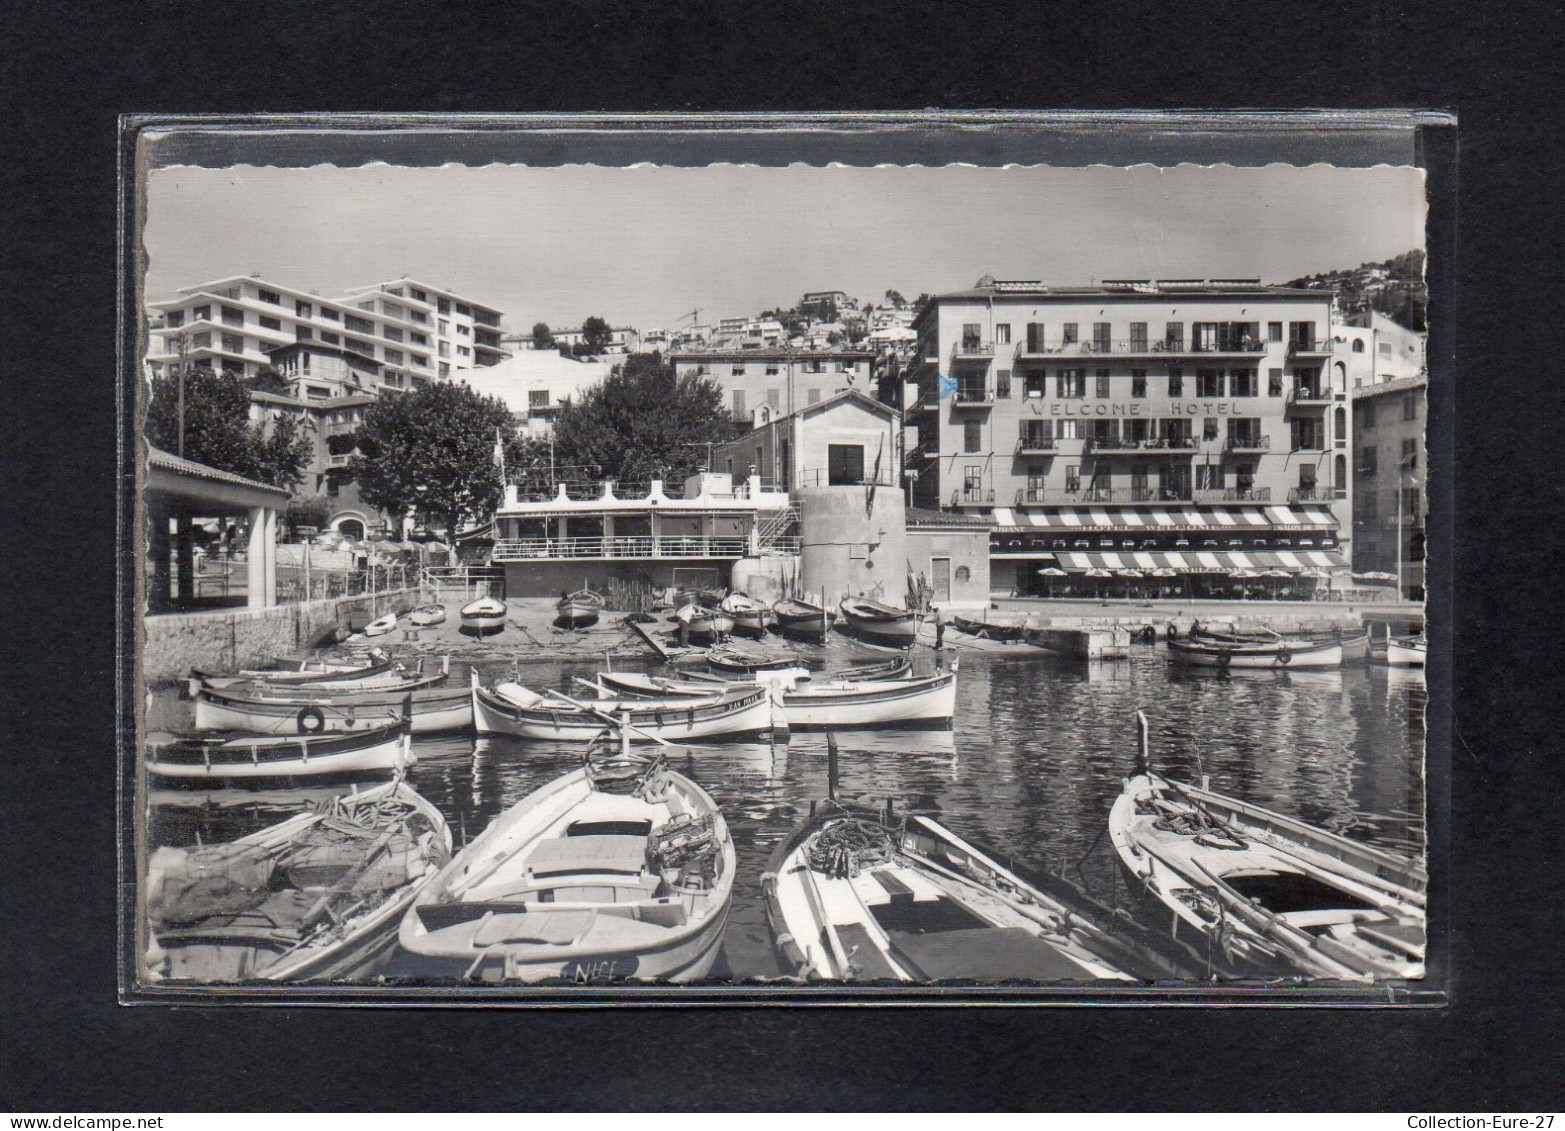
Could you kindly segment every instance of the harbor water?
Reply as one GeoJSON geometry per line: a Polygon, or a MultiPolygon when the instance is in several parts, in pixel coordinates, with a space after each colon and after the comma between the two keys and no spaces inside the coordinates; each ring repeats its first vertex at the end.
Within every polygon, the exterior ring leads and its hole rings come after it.
{"type": "MultiPolygon", "coordinates": [[[[839,731],[839,797],[931,814],[959,833],[1028,864],[1065,872],[1105,902],[1129,903],[1104,832],[1110,806],[1135,755],[1135,710],[1151,720],[1153,766],[1185,781],[1208,776],[1212,788],[1358,839],[1402,852],[1423,853],[1424,680],[1421,672],[1352,663],[1338,671],[1226,672],[1174,668],[1161,645],[1137,646],[1128,660],[1087,664],[1041,654],[969,653],[961,657],[955,727],[949,731],[839,731]]],[[[724,946],[714,978],[774,977],[778,974],[759,883],[772,852],[827,794],[829,759],[824,735],[795,732],[786,743],[715,744],[677,754],[673,767],[697,780],[720,802],[736,842],[739,870],[724,946]]],[[[469,733],[415,738],[411,783],[445,814],[458,846],[479,835],[492,819],[547,781],[580,765],[580,747],[469,733]]],[[[225,842],[278,822],[312,800],[349,787],[313,785],[297,789],[153,792],[148,819],[150,846],[225,842]]],[[[581,689],[571,678],[589,678],[603,666],[597,663],[527,664],[520,677],[534,688],[581,689]]],[[[393,978],[418,978],[411,956],[393,954],[379,972],[393,978]]],[[[171,691],[154,703],[154,714],[177,714],[171,691]]],[[[509,665],[478,665],[486,680],[509,675],[509,665]]],[[[919,667],[933,667],[934,653],[920,648],[919,667]]],[[[467,681],[466,667],[453,663],[451,679],[467,681]]]]}

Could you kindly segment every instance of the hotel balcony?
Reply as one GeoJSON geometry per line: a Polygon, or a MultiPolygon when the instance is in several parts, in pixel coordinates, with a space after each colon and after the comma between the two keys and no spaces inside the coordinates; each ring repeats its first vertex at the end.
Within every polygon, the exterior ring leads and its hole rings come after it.
{"type": "Polygon", "coordinates": [[[1193,454],[1199,443],[1193,438],[1154,438],[1143,440],[1116,438],[1101,440],[1088,437],[1083,454],[1158,455],[1165,456],[1172,454],[1186,455],[1193,454]]]}
{"type": "Polygon", "coordinates": [[[1271,498],[1271,490],[1268,486],[1261,488],[1223,488],[1195,489],[1194,494],[1194,501],[1211,503],[1220,502],[1269,502],[1271,498]]]}
{"type": "Polygon", "coordinates": [[[1287,351],[1290,356],[1331,356],[1331,344],[1329,339],[1311,339],[1295,339],[1288,342],[1287,351]]]}
{"type": "Polygon", "coordinates": [[[734,559],[743,558],[752,551],[751,539],[744,536],[628,536],[624,537],[592,537],[501,539],[494,543],[490,559],[496,563],[531,561],[593,559],[602,560],[734,559]]]}
{"type": "Polygon", "coordinates": [[[1225,439],[1223,451],[1233,453],[1255,453],[1266,452],[1270,450],[1270,437],[1265,435],[1241,435],[1230,435],[1225,439]]]}
{"type": "Polygon", "coordinates": [[[1015,355],[1018,359],[1049,359],[1061,357],[1170,357],[1175,359],[1192,356],[1251,358],[1264,354],[1268,343],[1252,339],[1214,345],[1187,343],[1182,340],[1158,340],[1134,338],[1124,340],[1102,339],[1053,343],[1028,340],[1018,346],[1015,355]]]}
{"type": "Polygon", "coordinates": [[[972,506],[993,505],[995,500],[995,493],[993,489],[983,489],[958,489],[953,492],[951,506],[972,506]]]}
{"type": "Polygon", "coordinates": [[[922,464],[937,456],[939,450],[934,442],[918,444],[906,452],[904,458],[904,466],[912,466],[922,464]]]}
{"type": "Polygon", "coordinates": [[[993,358],[994,352],[994,347],[992,343],[985,343],[972,339],[964,339],[955,343],[952,348],[951,357],[953,361],[966,359],[987,361],[993,358]]]}
{"type": "Polygon", "coordinates": [[[1288,493],[1287,500],[1290,504],[1313,502],[1324,503],[1334,501],[1345,500],[1347,496],[1346,490],[1342,488],[1331,488],[1318,486],[1313,488],[1291,488],[1288,493]]]}
{"type": "Polygon", "coordinates": [[[1322,391],[1305,387],[1294,387],[1289,389],[1286,400],[1288,407],[1325,407],[1334,403],[1334,397],[1330,391],[1322,391]]]}
{"type": "Polygon", "coordinates": [[[952,395],[952,403],[955,408],[991,408],[996,401],[993,389],[978,385],[959,385],[952,395]]]}
{"type": "Polygon", "coordinates": [[[1015,505],[1057,504],[1076,505],[1122,501],[1129,501],[1129,490],[1121,490],[1116,498],[1116,489],[1101,487],[1069,487],[1061,488],[1030,488],[1018,489],[1015,496],[1015,505]]]}
{"type": "Polygon", "coordinates": [[[1039,436],[1022,436],[1018,441],[1014,454],[1019,456],[1032,455],[1045,455],[1054,454],[1058,449],[1058,442],[1055,438],[1039,436]]]}

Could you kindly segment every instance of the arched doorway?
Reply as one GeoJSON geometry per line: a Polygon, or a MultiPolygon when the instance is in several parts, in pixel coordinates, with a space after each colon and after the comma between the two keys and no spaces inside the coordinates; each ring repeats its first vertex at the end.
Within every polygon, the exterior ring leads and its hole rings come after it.
{"type": "Polygon", "coordinates": [[[337,532],[345,537],[360,541],[364,540],[365,534],[365,525],[361,520],[351,517],[345,517],[337,520],[334,526],[337,532]]]}

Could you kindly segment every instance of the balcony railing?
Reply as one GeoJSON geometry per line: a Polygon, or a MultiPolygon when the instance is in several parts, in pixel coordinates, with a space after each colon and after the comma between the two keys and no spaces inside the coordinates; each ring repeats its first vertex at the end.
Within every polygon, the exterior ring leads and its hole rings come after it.
{"type": "Polygon", "coordinates": [[[1172,438],[1151,438],[1140,440],[1120,438],[1100,439],[1089,438],[1085,448],[1086,453],[1149,454],[1156,455],[1174,453],[1189,454],[1199,446],[1194,437],[1176,437],[1172,438]]]}
{"type": "Polygon", "coordinates": [[[742,558],[750,551],[750,538],[735,536],[712,537],[700,536],[630,536],[609,538],[601,537],[502,539],[494,543],[490,560],[497,562],[592,559],[601,560],[701,559],[742,558]]]}
{"type": "Polygon", "coordinates": [[[994,355],[994,344],[971,339],[963,339],[954,344],[952,350],[952,358],[959,358],[968,357],[975,358],[988,358],[994,355]]]}
{"type": "Polygon", "coordinates": [[[1322,406],[1331,404],[1334,400],[1333,395],[1328,391],[1322,391],[1305,387],[1294,387],[1289,389],[1286,400],[1288,405],[1315,406],[1322,406]]]}
{"type": "Polygon", "coordinates": [[[1265,352],[1268,346],[1264,341],[1248,339],[1216,345],[1187,343],[1183,340],[1129,339],[1053,342],[1025,341],[1017,347],[1016,356],[1023,358],[1037,358],[1062,356],[1089,356],[1214,355],[1257,355],[1265,352]]]}
{"type": "Polygon", "coordinates": [[[1320,502],[1346,499],[1346,489],[1321,486],[1314,487],[1298,487],[1289,489],[1287,498],[1289,503],[1320,502]]]}
{"type": "Polygon", "coordinates": [[[1307,339],[1289,339],[1288,344],[1288,350],[1289,354],[1308,353],[1330,353],[1330,343],[1325,339],[1309,338],[1307,339]]]}
{"type": "Polygon", "coordinates": [[[1019,489],[1015,496],[1015,505],[1040,504],[1048,503],[1076,505],[1120,501],[1124,501],[1129,498],[1129,491],[1120,491],[1117,497],[1115,489],[1102,487],[1072,488],[1068,486],[1064,488],[1031,488],[1019,489]]]}
{"type": "Polygon", "coordinates": [[[841,486],[875,486],[892,487],[897,486],[895,475],[891,470],[863,473],[856,476],[838,476],[839,481],[834,481],[830,469],[802,469],[795,475],[795,485],[800,487],[841,486]]]}
{"type": "Polygon", "coordinates": [[[1224,450],[1231,452],[1245,452],[1266,451],[1270,449],[1270,437],[1266,435],[1230,435],[1225,439],[1224,450]]]}
{"type": "Polygon", "coordinates": [[[953,404],[957,407],[983,407],[992,406],[995,401],[993,390],[978,386],[960,386],[953,392],[953,404]]]}
{"type": "Polygon", "coordinates": [[[1022,435],[1019,439],[1015,451],[1016,455],[1041,454],[1048,454],[1057,451],[1057,440],[1051,437],[1022,435]]]}
{"type": "Polygon", "coordinates": [[[992,505],[995,500],[995,493],[993,489],[959,489],[953,492],[952,501],[952,506],[965,505],[992,505]]]}
{"type": "Polygon", "coordinates": [[[1194,502],[1270,502],[1271,490],[1268,486],[1260,488],[1224,488],[1197,489],[1194,493],[1194,502]]]}

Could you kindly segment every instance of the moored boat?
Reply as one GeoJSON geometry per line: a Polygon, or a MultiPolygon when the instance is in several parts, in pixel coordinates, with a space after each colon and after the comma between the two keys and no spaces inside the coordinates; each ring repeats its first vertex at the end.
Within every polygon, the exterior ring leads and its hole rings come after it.
{"type": "Polygon", "coordinates": [[[824,639],[837,617],[833,611],[797,598],[789,598],[775,601],[771,608],[778,631],[788,635],[813,639],[824,639]]]}
{"type": "Polygon", "coordinates": [[[717,803],[695,782],[668,768],[665,758],[639,759],[626,752],[612,762],[586,765],[543,786],[502,814],[426,885],[400,921],[400,947],[430,971],[482,982],[596,981],[624,979],[685,982],[705,977],[716,961],[732,898],[737,861],[731,835],[717,803]]]}
{"type": "Polygon", "coordinates": [[[773,729],[774,705],[771,690],[763,687],[744,686],[702,698],[679,697],[675,700],[582,701],[557,695],[542,695],[515,683],[503,683],[487,689],[478,682],[475,674],[471,691],[473,719],[479,734],[499,733],[552,741],[590,741],[612,730],[626,730],[632,741],[675,742],[745,738],[773,729]]]}
{"type": "Polygon", "coordinates": [[[431,604],[413,610],[409,615],[409,622],[416,626],[423,627],[433,626],[444,623],[448,617],[445,604],[431,604]]]}
{"type": "Polygon", "coordinates": [[[734,630],[735,623],[732,617],[723,611],[707,606],[691,603],[681,607],[676,615],[678,620],[685,628],[687,636],[692,639],[720,640],[734,630]]]}
{"type": "Polygon", "coordinates": [[[951,671],[923,678],[889,680],[804,682],[780,691],[782,712],[790,729],[862,728],[896,726],[950,727],[954,718],[957,674],[954,665],[951,671]]]}
{"type": "Polygon", "coordinates": [[[237,693],[281,696],[300,695],[322,695],[376,691],[388,694],[412,691],[434,686],[442,682],[449,674],[449,656],[440,667],[426,674],[422,658],[412,672],[399,665],[390,665],[369,675],[347,674],[340,678],[319,678],[306,682],[275,681],[263,678],[229,677],[193,678],[187,683],[191,697],[203,687],[237,693]]]}
{"type": "Polygon", "coordinates": [[[1426,874],[1418,861],[1320,829],[1294,818],[1210,790],[1166,779],[1149,768],[1146,718],[1138,712],[1141,753],[1109,815],[1108,834],[1122,864],[1146,900],[1172,916],[1174,934],[1202,941],[1217,962],[1240,974],[1302,973],[1318,977],[1360,979],[1413,978],[1423,975],[1426,874]]]}
{"type": "Polygon", "coordinates": [[[1427,652],[1427,639],[1421,636],[1401,639],[1389,638],[1386,644],[1386,661],[1389,665],[1404,667],[1425,667],[1427,652]]]}
{"type": "Polygon", "coordinates": [[[375,690],[326,694],[291,689],[279,693],[228,690],[202,687],[195,698],[195,729],[200,730],[233,731],[285,735],[356,731],[401,719],[410,707],[414,734],[466,729],[473,725],[471,694],[468,689],[435,687],[408,692],[375,690]]]}
{"type": "Polygon", "coordinates": [[[786,688],[811,678],[810,670],[802,668],[787,668],[766,671],[750,677],[731,681],[692,673],[688,676],[679,678],[632,672],[602,672],[596,678],[602,694],[606,698],[621,697],[656,698],[674,697],[685,698],[704,698],[742,686],[761,684],[786,688]]]}
{"type": "Polygon", "coordinates": [[[900,647],[910,647],[916,637],[918,618],[914,612],[860,597],[849,597],[842,600],[839,605],[844,625],[861,637],[875,643],[900,647]]]}
{"type": "Polygon", "coordinates": [[[707,666],[716,675],[748,675],[786,669],[796,666],[798,662],[796,657],[785,654],[753,655],[731,648],[717,648],[709,652],[706,657],[707,666]]]}
{"type": "Polygon", "coordinates": [[[776,850],[761,881],[767,912],[782,966],[792,975],[807,979],[923,982],[951,979],[982,982],[1022,979],[1039,982],[1141,981],[1198,978],[1205,972],[1180,946],[1092,901],[1082,890],[1062,878],[1029,872],[964,839],[929,817],[910,815],[901,822],[829,802],[776,850]]]}
{"type": "Polygon", "coordinates": [[[152,980],[197,982],[292,982],[361,977],[371,971],[394,943],[399,922],[421,886],[450,858],[451,833],[439,810],[401,780],[332,799],[231,844],[186,850],[164,847],[151,854],[146,889],[150,938],[143,967],[152,980]]]}
{"type": "Polygon", "coordinates": [[[596,623],[605,604],[604,598],[599,594],[589,589],[583,589],[563,596],[556,604],[556,622],[569,628],[586,627],[596,623]]]}
{"type": "Polygon", "coordinates": [[[343,681],[361,677],[370,677],[393,669],[395,663],[381,648],[370,649],[366,657],[340,660],[319,658],[289,661],[276,661],[271,667],[242,669],[232,673],[217,673],[198,668],[191,668],[191,678],[201,680],[224,678],[235,679],[263,679],[271,682],[308,683],[319,681],[343,681]]]}
{"type": "Polygon", "coordinates": [[[366,637],[373,637],[386,634],[396,629],[398,618],[396,611],[391,611],[369,622],[362,630],[362,635],[366,637]]]}
{"type": "Polygon", "coordinates": [[[235,781],[331,776],[406,768],[415,762],[407,739],[411,732],[407,719],[348,732],[287,735],[187,736],[149,739],[145,750],[148,774],[166,781],[184,784],[224,784],[235,781]]]}
{"type": "Polygon", "coordinates": [[[901,656],[874,663],[853,666],[836,673],[831,674],[830,678],[837,679],[867,680],[905,678],[911,674],[912,663],[910,652],[904,652],[901,656]]]}
{"type": "Polygon", "coordinates": [[[1248,669],[1329,668],[1340,667],[1343,661],[1343,646],[1335,641],[1315,641],[1297,642],[1284,639],[1251,642],[1216,641],[1197,639],[1169,639],[1168,646],[1171,659],[1179,664],[1226,669],[1248,669]]]}
{"type": "Polygon", "coordinates": [[[506,603],[494,597],[485,596],[471,602],[461,608],[460,615],[463,628],[479,633],[503,630],[509,610],[506,603]]]}
{"type": "Polygon", "coordinates": [[[993,624],[955,616],[951,622],[952,627],[961,632],[982,639],[1006,643],[1025,642],[1027,633],[1027,628],[1015,625],[1010,626],[993,624]]]}
{"type": "Polygon", "coordinates": [[[735,629],[744,631],[759,638],[764,637],[767,628],[772,624],[774,619],[771,610],[766,604],[750,597],[741,591],[733,591],[721,600],[718,609],[733,618],[735,629]]]}
{"type": "Polygon", "coordinates": [[[1323,643],[1336,643],[1341,645],[1344,662],[1361,661],[1367,658],[1370,648],[1370,634],[1367,628],[1357,633],[1347,634],[1340,631],[1283,634],[1268,630],[1250,632],[1234,629],[1222,630],[1202,626],[1193,629],[1188,639],[1215,643],[1272,644],[1282,640],[1293,645],[1315,645],[1323,643]]]}

